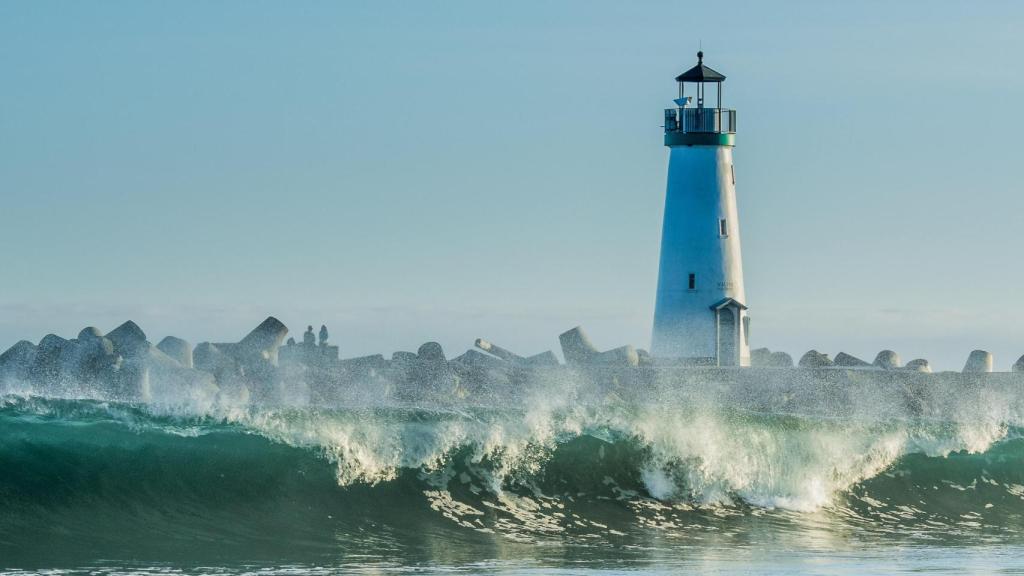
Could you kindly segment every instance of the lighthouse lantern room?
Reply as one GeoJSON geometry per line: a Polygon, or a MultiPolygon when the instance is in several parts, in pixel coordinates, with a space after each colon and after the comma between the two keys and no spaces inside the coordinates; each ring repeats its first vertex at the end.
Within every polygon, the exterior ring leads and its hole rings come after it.
{"type": "Polygon", "coordinates": [[[703,64],[703,52],[699,52],[697,65],[676,77],[679,89],[675,107],[665,110],[664,142],[670,151],[651,354],[657,358],[674,360],[689,364],[720,366],[749,366],[749,319],[744,290],[732,150],[735,142],[736,110],[722,108],[722,86],[725,76],[703,64]],[[705,90],[714,87],[715,106],[709,108],[705,90]]]}

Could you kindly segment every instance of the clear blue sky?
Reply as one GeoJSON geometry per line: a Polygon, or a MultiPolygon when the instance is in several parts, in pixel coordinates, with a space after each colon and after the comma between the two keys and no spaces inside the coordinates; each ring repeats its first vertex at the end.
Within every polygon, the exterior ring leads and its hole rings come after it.
{"type": "Polygon", "coordinates": [[[739,111],[736,165],[752,344],[799,354],[811,347],[872,357],[882,346],[958,369],[973,347],[989,348],[1003,370],[1024,351],[1024,310],[1016,300],[1024,285],[1019,135],[1024,131],[1024,5],[1019,2],[274,2],[56,2],[0,1],[0,348],[53,331],[70,338],[87,323],[108,330],[127,317],[138,321],[154,340],[171,333],[193,340],[236,340],[269,313],[298,331],[326,321],[344,356],[408,349],[435,338],[454,356],[482,335],[528,354],[557,346],[557,332],[582,323],[599,346],[649,345],[667,156],[658,127],[676,89],[672,77],[692,65],[700,41],[709,65],[726,74],[725,102],[739,111]]]}

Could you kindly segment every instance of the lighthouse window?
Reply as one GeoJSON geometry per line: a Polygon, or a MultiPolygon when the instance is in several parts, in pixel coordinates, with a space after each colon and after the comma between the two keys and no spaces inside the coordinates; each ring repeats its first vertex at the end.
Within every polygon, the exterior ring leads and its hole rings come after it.
{"type": "Polygon", "coordinates": [[[731,174],[732,184],[735,185],[735,176],[734,165],[730,163],[730,168],[731,174]]]}
{"type": "Polygon", "coordinates": [[[728,227],[726,219],[719,219],[719,231],[720,237],[724,238],[728,236],[728,227]]]}
{"type": "Polygon", "coordinates": [[[695,273],[689,273],[688,278],[688,289],[691,290],[695,290],[695,273]]]}

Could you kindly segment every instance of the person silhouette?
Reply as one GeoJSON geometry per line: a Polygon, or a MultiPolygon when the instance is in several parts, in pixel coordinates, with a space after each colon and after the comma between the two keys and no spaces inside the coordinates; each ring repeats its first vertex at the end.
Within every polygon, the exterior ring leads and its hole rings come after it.
{"type": "Polygon", "coordinates": [[[325,346],[328,340],[329,334],[327,329],[325,325],[322,325],[319,331],[319,342],[320,346],[325,346]]]}
{"type": "Polygon", "coordinates": [[[315,336],[313,332],[313,328],[310,324],[303,336],[303,345],[315,345],[315,336]]]}

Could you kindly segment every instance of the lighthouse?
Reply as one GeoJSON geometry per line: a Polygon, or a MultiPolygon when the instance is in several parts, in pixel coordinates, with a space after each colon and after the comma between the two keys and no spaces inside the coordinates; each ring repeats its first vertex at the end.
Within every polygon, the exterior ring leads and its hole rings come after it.
{"type": "Polygon", "coordinates": [[[722,107],[722,85],[726,76],[704,65],[702,52],[697,52],[697,65],[676,77],[679,97],[674,100],[676,106],[665,110],[664,143],[670,151],[651,354],[656,358],[669,359],[688,364],[715,366],[749,366],[749,317],[744,290],[733,156],[737,111],[722,107]],[[713,88],[715,100],[706,99],[706,88],[713,88]]]}

